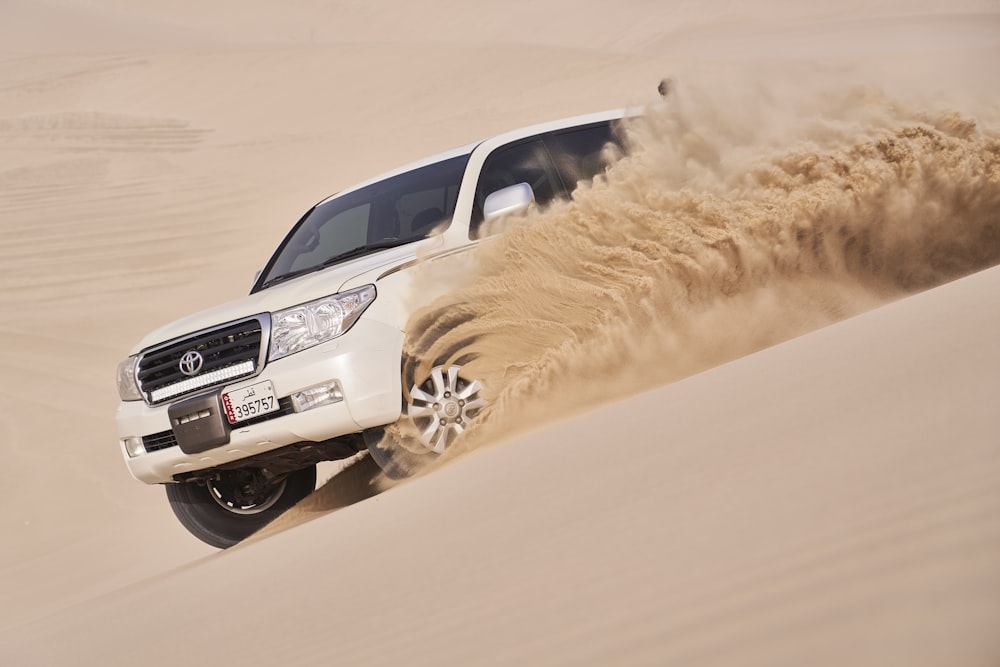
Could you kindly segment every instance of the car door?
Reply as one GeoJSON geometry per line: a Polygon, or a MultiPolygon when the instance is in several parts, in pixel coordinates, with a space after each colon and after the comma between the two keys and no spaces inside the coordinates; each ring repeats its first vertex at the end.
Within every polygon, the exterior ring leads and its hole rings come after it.
{"type": "Polygon", "coordinates": [[[470,228],[470,238],[478,238],[483,216],[483,204],[487,196],[503,188],[519,183],[529,183],[536,203],[543,206],[559,196],[568,196],[581,182],[589,181],[622,155],[622,147],[611,122],[602,121],[582,126],[561,129],[512,143],[495,149],[486,160],[477,184],[470,228]]]}
{"type": "Polygon", "coordinates": [[[483,220],[483,205],[487,196],[503,188],[519,183],[527,183],[531,186],[536,203],[542,205],[546,204],[563,191],[562,181],[558,175],[540,138],[532,137],[499,147],[490,154],[485,161],[476,188],[470,230],[470,238],[478,238],[480,226],[483,220]]]}

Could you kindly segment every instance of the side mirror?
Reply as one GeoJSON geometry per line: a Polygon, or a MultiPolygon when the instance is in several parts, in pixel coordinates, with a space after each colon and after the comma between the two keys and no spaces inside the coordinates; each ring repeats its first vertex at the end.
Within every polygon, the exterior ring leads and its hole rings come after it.
{"type": "Polygon", "coordinates": [[[528,183],[522,182],[503,188],[488,195],[484,202],[484,220],[488,221],[507,215],[525,212],[534,200],[533,191],[528,183]]]}

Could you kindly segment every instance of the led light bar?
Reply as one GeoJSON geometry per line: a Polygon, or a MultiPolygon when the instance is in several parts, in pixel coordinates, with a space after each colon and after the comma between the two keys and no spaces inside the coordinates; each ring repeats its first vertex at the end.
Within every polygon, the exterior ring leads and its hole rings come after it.
{"type": "Polygon", "coordinates": [[[219,383],[236,377],[254,373],[254,361],[246,361],[241,363],[184,380],[152,391],[150,396],[153,402],[157,402],[195,390],[199,388],[219,383]]]}

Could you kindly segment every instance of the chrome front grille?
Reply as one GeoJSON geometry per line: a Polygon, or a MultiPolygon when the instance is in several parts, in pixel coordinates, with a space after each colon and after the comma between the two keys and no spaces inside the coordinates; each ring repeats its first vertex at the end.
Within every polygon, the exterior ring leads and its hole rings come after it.
{"type": "Polygon", "coordinates": [[[137,372],[138,383],[148,404],[157,405],[200,391],[256,375],[261,371],[266,357],[266,347],[269,325],[266,314],[200,332],[149,349],[141,355],[137,372]]]}

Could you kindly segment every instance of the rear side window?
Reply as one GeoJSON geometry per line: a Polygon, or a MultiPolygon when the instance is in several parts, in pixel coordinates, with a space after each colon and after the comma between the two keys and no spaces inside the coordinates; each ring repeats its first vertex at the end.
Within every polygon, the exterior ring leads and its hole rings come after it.
{"type": "Polygon", "coordinates": [[[572,192],[580,182],[592,180],[595,175],[603,172],[620,154],[621,149],[610,122],[602,122],[586,126],[559,131],[545,135],[543,139],[557,169],[567,193],[572,192]]]}

